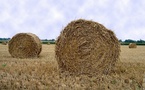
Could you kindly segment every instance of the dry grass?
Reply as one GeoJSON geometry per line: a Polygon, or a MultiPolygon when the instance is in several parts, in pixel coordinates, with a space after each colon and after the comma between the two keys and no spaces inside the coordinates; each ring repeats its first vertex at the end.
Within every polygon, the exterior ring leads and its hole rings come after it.
{"type": "Polygon", "coordinates": [[[10,54],[8,52],[7,45],[0,45],[0,90],[12,90],[10,89],[16,90],[20,90],[24,89],[29,90],[76,90],[141,90],[142,86],[143,73],[145,72],[145,46],[138,46],[138,48],[134,49],[129,49],[128,46],[121,46],[121,51],[120,62],[117,63],[115,68],[110,75],[96,76],[90,77],[83,75],[79,77],[67,76],[67,74],[63,76],[59,76],[57,67],[58,68],[54,53],[54,45],[43,45],[42,53],[41,53],[39,58],[31,59],[20,59],[12,58],[10,54]]]}
{"type": "Polygon", "coordinates": [[[138,48],[134,49],[130,49],[126,46],[121,46],[121,54],[120,58],[122,62],[130,62],[134,63],[138,62],[143,63],[145,62],[145,46],[138,46],[138,48]]]}

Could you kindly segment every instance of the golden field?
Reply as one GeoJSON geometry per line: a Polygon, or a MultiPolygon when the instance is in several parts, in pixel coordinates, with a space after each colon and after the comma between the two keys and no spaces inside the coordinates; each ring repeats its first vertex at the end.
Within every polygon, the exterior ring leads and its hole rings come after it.
{"type": "Polygon", "coordinates": [[[54,48],[55,50],[55,45],[43,45],[43,48],[39,58],[29,59],[20,59],[12,58],[8,51],[8,46],[6,45],[0,45],[0,90],[142,90],[143,77],[145,74],[145,46],[137,46],[137,48],[129,49],[128,46],[121,46],[121,50],[120,61],[117,62],[116,66],[110,75],[95,76],[89,77],[84,75],[80,76],[71,76],[65,75],[59,76],[58,70],[57,63],[55,59],[55,55],[54,48]]]}

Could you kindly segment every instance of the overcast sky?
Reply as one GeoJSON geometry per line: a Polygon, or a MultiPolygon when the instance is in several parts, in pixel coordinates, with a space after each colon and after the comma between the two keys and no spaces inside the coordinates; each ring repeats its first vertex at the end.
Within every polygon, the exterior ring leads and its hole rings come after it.
{"type": "Polygon", "coordinates": [[[30,32],[35,34],[40,37],[38,38],[45,39],[55,39],[59,36],[60,32],[67,24],[73,20],[80,19],[80,18],[84,19],[91,20],[98,22],[102,24],[107,28],[110,29],[115,32],[116,36],[120,39],[124,40],[125,39],[132,39],[136,40],[141,39],[145,40],[145,0],[0,0],[0,37],[5,37],[3,38],[11,37],[20,32],[30,32]]]}

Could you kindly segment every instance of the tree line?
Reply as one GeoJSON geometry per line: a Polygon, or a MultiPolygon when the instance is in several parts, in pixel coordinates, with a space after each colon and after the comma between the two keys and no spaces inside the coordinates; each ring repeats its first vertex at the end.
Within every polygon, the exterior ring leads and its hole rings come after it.
{"type": "MultiPolygon", "coordinates": [[[[145,45],[145,40],[139,39],[141,40],[136,40],[128,39],[124,40],[124,41],[120,39],[119,42],[123,45],[128,45],[130,43],[136,43],[138,45],[145,45]]],[[[53,39],[41,39],[42,43],[44,43],[45,44],[49,42],[55,44],[55,41],[57,40],[53,39]]],[[[12,38],[0,38],[0,43],[4,41],[8,41],[12,38]]]]}
{"type": "MultiPolygon", "coordinates": [[[[55,39],[41,39],[44,41],[55,41],[55,39]]],[[[10,40],[12,38],[0,38],[0,40],[10,40]]]]}
{"type": "MultiPolygon", "coordinates": [[[[55,44],[55,39],[41,39],[41,42],[44,44],[46,44],[50,43],[51,44],[55,44]]],[[[8,42],[11,38],[0,38],[0,43],[4,42],[8,42]]]]}
{"type": "Polygon", "coordinates": [[[120,39],[119,42],[123,45],[128,45],[130,43],[136,43],[138,45],[145,45],[145,40],[139,39],[141,40],[137,40],[127,39],[123,41],[120,39]]]}

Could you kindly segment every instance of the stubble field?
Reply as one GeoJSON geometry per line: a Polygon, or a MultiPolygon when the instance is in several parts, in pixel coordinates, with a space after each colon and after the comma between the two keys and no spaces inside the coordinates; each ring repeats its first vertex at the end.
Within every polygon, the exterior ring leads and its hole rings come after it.
{"type": "Polygon", "coordinates": [[[55,45],[43,45],[43,48],[39,58],[29,59],[20,59],[12,58],[8,51],[8,46],[6,45],[0,45],[0,90],[142,90],[143,77],[145,72],[145,46],[139,46],[135,49],[129,49],[128,46],[121,46],[121,50],[120,61],[117,62],[116,66],[110,75],[106,75],[96,76],[89,77],[84,75],[80,76],[71,76],[63,75],[59,76],[58,70],[57,63],[55,59],[55,45]]]}

